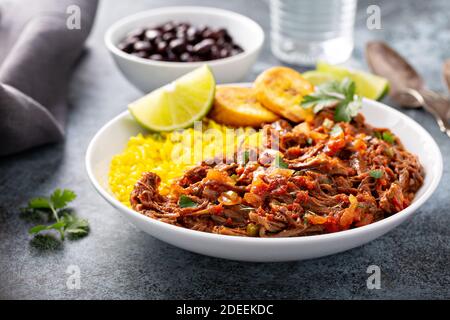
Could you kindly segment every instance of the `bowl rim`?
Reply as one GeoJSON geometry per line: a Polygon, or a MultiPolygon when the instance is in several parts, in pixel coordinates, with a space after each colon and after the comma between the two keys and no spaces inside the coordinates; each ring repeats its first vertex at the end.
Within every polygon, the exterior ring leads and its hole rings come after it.
{"type": "MultiPolygon", "coordinates": [[[[383,110],[388,109],[400,118],[405,121],[417,131],[431,144],[430,148],[436,156],[433,166],[436,172],[429,184],[429,186],[419,198],[415,198],[413,203],[409,206],[401,211],[381,220],[362,227],[331,233],[297,237],[273,238],[240,237],[203,232],[189,229],[173,225],[148,217],[129,208],[123,204],[101,186],[95,177],[91,164],[95,145],[104,132],[113,124],[130,115],[128,110],[122,112],[104,125],[94,136],[90,142],[85,155],[85,165],[89,179],[96,190],[105,200],[120,211],[129,214],[141,222],[153,224],[157,227],[166,228],[174,234],[179,233],[187,237],[196,237],[204,240],[225,242],[233,244],[245,243],[252,245],[272,245],[279,244],[290,245],[310,243],[318,243],[331,240],[336,241],[383,231],[384,230],[390,231],[389,225],[397,226],[403,221],[402,219],[410,216],[431,197],[439,184],[443,173],[443,160],[441,152],[437,144],[431,135],[416,121],[397,110],[383,103],[369,99],[363,98],[363,103],[374,106],[383,110]]],[[[248,85],[248,83],[236,83],[233,85],[248,85]]]]}
{"type": "Polygon", "coordinates": [[[212,66],[217,66],[246,58],[261,49],[265,39],[265,34],[261,26],[255,21],[248,17],[233,11],[223,9],[204,6],[166,6],[132,14],[124,17],[113,23],[106,31],[104,37],[104,42],[109,51],[115,55],[127,60],[150,66],[169,67],[196,67],[206,63],[212,66]],[[159,14],[172,13],[175,12],[200,12],[206,15],[214,14],[234,18],[245,22],[252,25],[259,32],[253,37],[258,37],[257,41],[254,47],[244,51],[236,55],[230,57],[207,61],[189,62],[181,62],[159,61],[137,57],[122,51],[113,43],[112,38],[115,33],[121,30],[130,23],[144,18],[148,16],[153,16],[159,14]]]}

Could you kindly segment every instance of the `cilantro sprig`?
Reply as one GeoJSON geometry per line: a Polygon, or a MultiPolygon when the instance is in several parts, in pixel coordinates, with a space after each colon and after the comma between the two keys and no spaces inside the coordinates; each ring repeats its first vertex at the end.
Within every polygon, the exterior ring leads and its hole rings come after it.
{"type": "Polygon", "coordinates": [[[67,205],[75,199],[76,195],[73,191],[66,189],[62,190],[57,188],[49,197],[39,197],[31,199],[25,209],[27,211],[33,212],[40,211],[45,211],[50,213],[52,218],[49,220],[54,223],[48,225],[40,224],[29,229],[29,234],[35,234],[49,230],[55,230],[60,234],[61,240],[65,239],[66,234],[75,237],[82,237],[87,235],[89,231],[89,224],[87,220],[76,217],[72,212],[68,210],[67,205]]]}
{"type": "Polygon", "coordinates": [[[334,117],[334,121],[350,122],[353,117],[356,116],[362,105],[362,99],[355,94],[356,88],[355,82],[348,78],[344,78],[341,82],[333,81],[327,82],[317,87],[316,91],[311,94],[304,97],[301,103],[301,106],[306,109],[312,109],[314,113],[317,113],[326,107],[336,105],[334,117]]]}
{"type": "Polygon", "coordinates": [[[178,203],[181,208],[184,208],[197,207],[198,204],[194,201],[188,196],[184,195],[181,195],[179,199],[179,203],[178,203]]]}

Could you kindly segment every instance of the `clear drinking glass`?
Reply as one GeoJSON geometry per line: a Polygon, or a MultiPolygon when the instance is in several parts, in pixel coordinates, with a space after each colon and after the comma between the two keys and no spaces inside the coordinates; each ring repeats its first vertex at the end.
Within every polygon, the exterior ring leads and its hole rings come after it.
{"type": "Polygon", "coordinates": [[[319,59],[333,64],[343,62],[349,58],[354,47],[353,36],[357,0],[270,0],[271,22],[271,46],[273,54],[279,59],[288,63],[300,65],[314,65],[319,59]]]}

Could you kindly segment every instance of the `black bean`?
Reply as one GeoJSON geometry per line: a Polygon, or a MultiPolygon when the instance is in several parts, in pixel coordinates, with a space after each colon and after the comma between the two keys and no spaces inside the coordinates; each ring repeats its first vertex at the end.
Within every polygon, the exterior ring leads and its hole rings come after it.
{"type": "Polygon", "coordinates": [[[147,58],[148,56],[147,52],[143,51],[139,51],[137,52],[132,52],[131,54],[138,57],[143,58],[147,58]]]}
{"type": "Polygon", "coordinates": [[[192,61],[192,57],[191,56],[188,52],[185,52],[181,54],[180,57],[180,61],[184,62],[188,62],[192,61]]]}
{"type": "Polygon", "coordinates": [[[196,54],[204,55],[210,52],[211,48],[214,44],[214,40],[210,39],[204,39],[193,47],[193,52],[198,53],[196,54]]]}
{"type": "Polygon", "coordinates": [[[216,44],[221,47],[223,47],[224,44],[226,44],[226,41],[222,38],[220,38],[216,40],[216,44]]]}
{"type": "Polygon", "coordinates": [[[175,29],[176,25],[173,22],[169,22],[167,23],[162,26],[162,30],[165,32],[171,31],[175,29]]]}
{"type": "Polygon", "coordinates": [[[186,42],[182,39],[175,39],[170,42],[169,46],[172,52],[173,52],[176,54],[180,54],[186,50],[186,42]]]}
{"type": "Polygon", "coordinates": [[[166,52],[165,51],[167,48],[167,43],[164,41],[160,41],[157,45],[157,51],[160,53],[166,52]]]}
{"type": "Polygon", "coordinates": [[[219,29],[217,30],[212,32],[209,36],[211,38],[217,41],[220,40],[224,41],[224,37],[226,32],[224,29],[219,29]]]}
{"type": "Polygon", "coordinates": [[[200,36],[204,31],[205,31],[209,28],[208,27],[204,25],[201,25],[197,27],[197,31],[200,36]]]}
{"type": "Polygon", "coordinates": [[[158,54],[153,54],[149,56],[149,59],[159,61],[163,61],[164,59],[164,57],[162,55],[158,54]]]}
{"type": "Polygon", "coordinates": [[[172,61],[175,62],[179,61],[178,56],[174,53],[171,51],[167,51],[167,57],[168,61],[172,61]]]}
{"type": "Polygon", "coordinates": [[[232,42],[233,40],[231,36],[229,34],[227,30],[224,30],[224,33],[223,37],[226,42],[232,42]]]}
{"type": "Polygon", "coordinates": [[[197,56],[193,56],[192,58],[192,62],[207,61],[205,60],[201,57],[197,56]]]}
{"type": "Polygon", "coordinates": [[[150,40],[148,41],[153,41],[161,35],[161,32],[159,30],[155,29],[150,29],[145,32],[145,39],[150,40]]]}
{"type": "Polygon", "coordinates": [[[167,32],[163,34],[162,37],[163,40],[168,42],[171,41],[171,40],[176,38],[176,37],[175,33],[171,32],[167,32]]]}
{"type": "Polygon", "coordinates": [[[217,45],[213,45],[211,48],[211,53],[210,51],[211,57],[212,59],[216,59],[220,58],[220,50],[218,46],[217,45]]]}
{"type": "Polygon", "coordinates": [[[196,27],[192,26],[187,29],[186,33],[188,37],[194,37],[194,38],[198,36],[199,34],[198,29],[196,27]]]}
{"type": "Polygon", "coordinates": [[[133,47],[135,51],[147,51],[151,50],[151,46],[152,47],[150,43],[146,41],[139,41],[135,42],[133,47]]]}
{"type": "Polygon", "coordinates": [[[240,46],[234,43],[227,30],[223,28],[212,28],[204,25],[196,27],[186,22],[177,22],[169,21],[159,25],[133,29],[117,46],[121,50],[139,57],[151,59],[158,61],[180,61],[185,62],[214,60],[227,57],[241,53],[243,50],[240,46]]]}
{"type": "Polygon", "coordinates": [[[185,34],[189,28],[190,27],[184,24],[181,24],[177,26],[175,30],[177,34],[185,34]]]}
{"type": "Polygon", "coordinates": [[[208,28],[204,30],[201,34],[202,37],[205,38],[211,38],[213,33],[214,33],[214,31],[208,28]]]}
{"type": "Polygon", "coordinates": [[[186,45],[186,50],[188,53],[192,53],[193,51],[193,45],[189,44],[186,45]]]}
{"type": "Polygon", "coordinates": [[[144,35],[145,29],[141,28],[137,28],[129,32],[127,35],[128,38],[137,38],[142,39],[143,35],[144,35]]]}
{"type": "Polygon", "coordinates": [[[220,50],[219,57],[222,58],[228,57],[230,55],[230,51],[228,49],[224,48],[220,50]]]}
{"type": "Polygon", "coordinates": [[[185,33],[181,31],[177,31],[176,35],[175,33],[175,38],[178,39],[186,39],[186,33],[185,33]]]}
{"type": "Polygon", "coordinates": [[[180,28],[188,29],[190,26],[191,28],[191,24],[187,22],[181,22],[183,23],[179,23],[178,26],[180,28]]]}
{"type": "Polygon", "coordinates": [[[118,47],[119,49],[128,53],[130,53],[133,51],[134,43],[140,40],[137,38],[128,38],[119,43],[118,47]]]}

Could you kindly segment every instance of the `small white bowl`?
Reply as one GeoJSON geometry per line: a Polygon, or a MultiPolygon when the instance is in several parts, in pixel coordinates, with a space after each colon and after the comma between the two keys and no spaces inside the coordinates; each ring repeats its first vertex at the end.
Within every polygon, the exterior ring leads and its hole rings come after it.
{"type": "Polygon", "coordinates": [[[287,238],[251,238],[215,234],[196,231],[168,224],[145,216],[125,206],[116,199],[111,192],[108,185],[109,164],[113,156],[123,151],[129,138],[141,132],[145,132],[133,119],[128,111],[123,112],[104,126],[93,138],[86,153],[86,164],[88,175],[96,190],[112,205],[141,230],[163,241],[184,249],[211,256],[235,260],[265,262],[297,260],[315,258],[337,253],[360,246],[377,238],[388,232],[413,216],[414,212],[430,197],[437,187],[442,175],[443,167],[442,157],[438,146],[429,133],[416,122],[400,112],[379,102],[364,99],[362,111],[368,123],[377,127],[383,127],[390,128],[400,138],[407,150],[417,155],[425,170],[424,184],[417,193],[415,198],[409,207],[387,218],[369,225],[345,231],[321,235],[287,238]]]}
{"type": "Polygon", "coordinates": [[[113,24],[107,31],[104,38],[106,46],[111,53],[116,64],[127,79],[140,90],[147,92],[164,85],[174,80],[184,74],[206,63],[210,66],[215,76],[217,83],[224,83],[237,82],[243,79],[257,59],[264,41],[264,33],[261,27],[254,21],[242,15],[227,10],[205,7],[166,7],[143,12],[126,17],[113,24]],[[234,42],[240,45],[244,51],[232,57],[204,62],[163,62],[140,58],[124,52],[117,47],[118,43],[132,30],[139,27],[155,26],[168,21],[188,22],[195,26],[204,25],[216,28],[226,28],[233,38],[234,42]]]}

